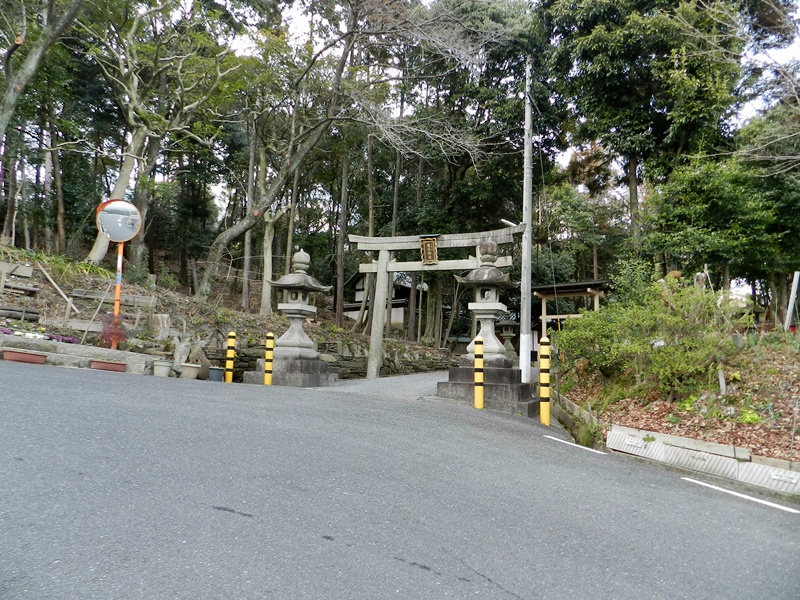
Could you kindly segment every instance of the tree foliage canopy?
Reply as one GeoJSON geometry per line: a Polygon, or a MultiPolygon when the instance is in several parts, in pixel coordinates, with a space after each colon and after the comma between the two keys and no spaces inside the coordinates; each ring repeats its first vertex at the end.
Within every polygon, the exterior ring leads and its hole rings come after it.
{"type": "MultiPolygon", "coordinates": [[[[798,60],[776,60],[771,53],[798,41],[798,16],[785,0],[545,0],[534,5],[520,0],[375,0],[288,2],[238,0],[231,2],[26,0],[3,5],[0,122],[2,153],[0,213],[5,241],[103,259],[107,249],[96,241],[90,252],[95,205],[114,195],[135,202],[145,217],[144,235],[132,243],[128,258],[135,268],[157,273],[169,261],[200,302],[208,299],[221,271],[248,279],[285,269],[290,255],[300,244],[310,249],[321,280],[348,279],[366,258],[347,245],[346,234],[406,235],[496,229],[501,219],[520,221],[523,180],[525,62],[532,56],[534,235],[534,271],[542,282],[606,278],[623,256],[634,256],[662,270],[708,271],[715,285],[743,277],[762,291],[761,303],[780,304],[788,276],[800,263],[798,60]],[[745,121],[741,107],[756,105],[759,113],[745,121]]],[[[443,294],[457,296],[449,280],[443,294]]]]}

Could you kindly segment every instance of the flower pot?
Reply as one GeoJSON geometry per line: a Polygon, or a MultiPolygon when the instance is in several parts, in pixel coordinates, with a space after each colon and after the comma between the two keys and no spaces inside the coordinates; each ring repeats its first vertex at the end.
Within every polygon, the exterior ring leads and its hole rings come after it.
{"type": "Polygon", "coordinates": [[[44,364],[48,355],[44,354],[18,350],[4,349],[2,353],[3,360],[36,364],[44,364]]]}
{"type": "Polygon", "coordinates": [[[225,369],[221,367],[209,367],[209,378],[208,376],[209,381],[219,382],[223,382],[225,369]]]}
{"type": "Polygon", "coordinates": [[[119,372],[125,372],[127,367],[126,363],[122,362],[113,361],[95,360],[90,360],[89,364],[90,368],[100,370],[119,372]]]}
{"type": "Polygon", "coordinates": [[[171,360],[159,359],[153,360],[153,375],[161,377],[169,377],[171,373],[173,364],[171,360]]]}
{"type": "Polygon", "coordinates": [[[200,364],[182,363],[181,368],[180,378],[185,379],[196,379],[198,374],[200,370],[200,364]]]}

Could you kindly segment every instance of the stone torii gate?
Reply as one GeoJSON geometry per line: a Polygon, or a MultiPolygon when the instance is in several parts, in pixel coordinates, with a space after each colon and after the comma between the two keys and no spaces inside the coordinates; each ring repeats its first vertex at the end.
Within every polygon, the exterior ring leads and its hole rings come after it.
{"type": "MultiPolygon", "coordinates": [[[[349,235],[349,242],[357,244],[358,250],[378,252],[378,261],[359,265],[360,273],[376,273],[375,295],[369,309],[373,312],[367,370],[367,379],[378,378],[383,360],[383,335],[387,313],[389,273],[398,272],[418,272],[450,270],[455,271],[463,271],[477,268],[481,265],[479,247],[481,241],[490,239],[501,245],[513,243],[513,235],[523,233],[524,223],[517,226],[482,232],[457,234],[396,236],[397,237],[373,237],[349,235]],[[475,255],[466,259],[446,260],[438,261],[436,254],[437,248],[468,248],[475,247],[475,255]],[[420,261],[399,262],[391,257],[393,251],[420,249],[422,257],[420,261]]],[[[509,267],[512,263],[511,256],[500,256],[495,264],[499,267],[509,267]]]]}

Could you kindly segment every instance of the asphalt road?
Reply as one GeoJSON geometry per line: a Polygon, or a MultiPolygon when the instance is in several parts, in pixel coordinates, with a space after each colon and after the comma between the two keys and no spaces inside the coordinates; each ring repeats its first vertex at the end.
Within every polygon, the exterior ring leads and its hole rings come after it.
{"type": "Polygon", "coordinates": [[[451,598],[532,599],[800,599],[800,515],[687,482],[682,475],[610,454],[598,454],[558,441],[569,439],[557,428],[443,401],[419,399],[434,392],[439,374],[344,382],[335,388],[307,390],[222,384],[0,362],[0,599],[246,599],[250,598],[315,599],[451,598]]]}

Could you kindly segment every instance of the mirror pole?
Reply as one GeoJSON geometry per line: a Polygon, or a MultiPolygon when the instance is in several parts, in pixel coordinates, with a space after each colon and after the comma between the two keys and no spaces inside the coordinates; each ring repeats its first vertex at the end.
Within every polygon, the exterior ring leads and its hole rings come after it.
{"type": "Polygon", "coordinates": [[[113,320],[114,326],[111,344],[111,349],[116,350],[118,342],[119,318],[121,298],[122,269],[123,263],[123,252],[124,242],[119,242],[117,249],[116,282],[114,303],[113,320]]]}

